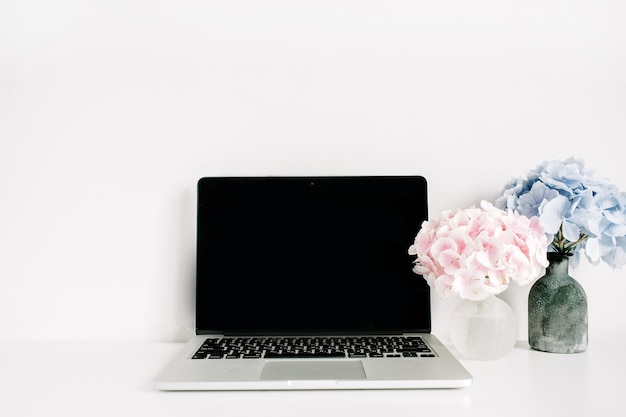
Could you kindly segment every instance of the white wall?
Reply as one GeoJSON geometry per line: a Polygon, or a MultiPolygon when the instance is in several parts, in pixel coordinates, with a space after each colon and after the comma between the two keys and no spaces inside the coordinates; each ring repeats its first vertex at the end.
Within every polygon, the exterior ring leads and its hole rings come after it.
{"type": "MultiPolygon", "coordinates": [[[[545,160],[578,156],[626,191],[623,143],[626,132],[626,5],[621,1],[525,1],[510,5],[502,1],[291,1],[5,0],[0,3],[0,340],[175,340],[193,320],[195,182],[204,175],[423,174],[430,180],[431,215],[494,198],[506,181],[545,160]]],[[[572,273],[584,284],[590,299],[590,334],[592,339],[626,327],[626,310],[621,309],[626,291],[626,272],[584,264],[572,273]]],[[[528,288],[515,288],[505,294],[520,316],[520,338],[525,336],[525,298],[528,288]]],[[[434,331],[445,339],[445,317],[452,303],[435,301],[434,331]]]]}

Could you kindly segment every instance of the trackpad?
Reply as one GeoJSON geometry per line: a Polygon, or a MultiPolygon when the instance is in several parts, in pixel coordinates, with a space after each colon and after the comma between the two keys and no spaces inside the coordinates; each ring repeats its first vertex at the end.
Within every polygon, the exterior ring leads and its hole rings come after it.
{"type": "Polygon", "coordinates": [[[361,361],[309,361],[278,360],[265,363],[261,375],[261,380],[314,380],[365,379],[366,377],[361,361]]]}

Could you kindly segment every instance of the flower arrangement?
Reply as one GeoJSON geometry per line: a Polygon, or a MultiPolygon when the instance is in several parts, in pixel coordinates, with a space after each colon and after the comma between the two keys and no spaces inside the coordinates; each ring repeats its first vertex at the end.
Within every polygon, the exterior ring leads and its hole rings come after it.
{"type": "Polygon", "coordinates": [[[431,287],[443,298],[457,295],[468,300],[481,300],[504,291],[512,280],[520,285],[528,284],[543,275],[548,264],[547,257],[547,237],[537,217],[529,218],[510,211],[500,210],[484,200],[479,208],[475,207],[443,212],[439,219],[425,221],[409,249],[409,254],[417,256],[413,267],[414,272],[423,276],[431,287]]]}
{"type": "Polygon", "coordinates": [[[549,251],[571,255],[571,266],[577,266],[582,252],[592,264],[597,264],[602,260],[613,268],[621,268],[626,262],[626,194],[619,192],[616,186],[586,170],[583,161],[572,157],[564,161],[552,161],[542,163],[524,177],[511,180],[504,188],[500,196],[494,203],[497,208],[515,210],[528,217],[538,216],[541,224],[547,233],[550,244],[549,251]]]}

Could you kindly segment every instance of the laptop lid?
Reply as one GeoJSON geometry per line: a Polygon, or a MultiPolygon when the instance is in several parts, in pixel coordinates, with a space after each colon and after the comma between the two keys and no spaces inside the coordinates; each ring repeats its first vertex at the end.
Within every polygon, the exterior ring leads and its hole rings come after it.
{"type": "Polygon", "coordinates": [[[430,291],[425,281],[412,272],[412,260],[407,251],[423,221],[427,219],[427,183],[422,176],[364,176],[360,177],[236,177],[202,178],[198,183],[196,329],[197,334],[278,334],[386,334],[431,332],[430,291]]]}

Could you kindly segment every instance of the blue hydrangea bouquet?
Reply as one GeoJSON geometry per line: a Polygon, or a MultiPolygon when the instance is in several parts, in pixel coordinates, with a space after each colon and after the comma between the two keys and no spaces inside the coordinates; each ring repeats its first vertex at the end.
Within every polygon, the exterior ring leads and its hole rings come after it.
{"type": "Polygon", "coordinates": [[[514,179],[505,186],[500,196],[494,203],[496,207],[515,211],[527,217],[538,216],[550,242],[549,251],[572,255],[571,260],[572,267],[577,266],[583,253],[592,264],[597,264],[602,260],[613,268],[621,268],[626,262],[626,193],[619,192],[618,188],[607,180],[593,175],[593,172],[586,170],[583,161],[572,157],[564,161],[552,161],[542,163],[524,177],[514,179]]]}

